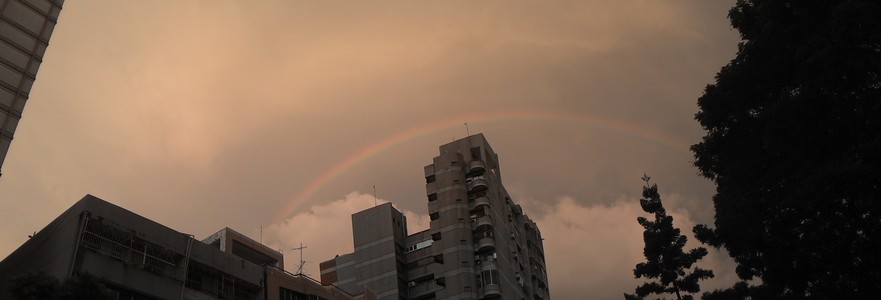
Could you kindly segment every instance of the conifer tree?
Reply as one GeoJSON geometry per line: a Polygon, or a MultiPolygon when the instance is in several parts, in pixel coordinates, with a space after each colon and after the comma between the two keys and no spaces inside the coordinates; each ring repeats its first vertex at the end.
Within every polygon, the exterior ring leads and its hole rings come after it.
{"type": "Polygon", "coordinates": [[[651,294],[674,294],[677,299],[694,299],[691,295],[700,291],[699,280],[710,278],[714,276],[712,271],[692,266],[709,252],[703,247],[694,248],[685,253],[683,249],[687,241],[687,237],[680,234],[680,229],[673,226],[673,218],[667,214],[662,204],[658,189],[656,184],[649,185],[650,176],[644,175],[643,180],[645,184],[640,202],[642,209],[646,212],[654,215],[654,220],[650,220],[644,217],[637,217],[637,222],[645,228],[643,235],[645,243],[644,254],[647,261],[637,264],[634,270],[634,275],[638,278],[654,279],[637,287],[634,294],[625,294],[625,299],[642,299],[651,294]]]}

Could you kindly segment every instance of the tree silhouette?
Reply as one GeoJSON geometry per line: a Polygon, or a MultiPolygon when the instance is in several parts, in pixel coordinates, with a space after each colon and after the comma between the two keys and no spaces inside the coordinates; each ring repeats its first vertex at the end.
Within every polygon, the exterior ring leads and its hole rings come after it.
{"type": "Polygon", "coordinates": [[[726,249],[738,265],[736,271],[742,281],[733,287],[710,295],[705,298],[846,299],[872,299],[881,295],[881,157],[881,4],[877,1],[827,1],[739,0],[729,14],[732,25],[742,37],[737,56],[716,75],[716,84],[708,85],[698,102],[700,110],[695,117],[707,132],[702,141],[692,147],[700,173],[715,182],[715,228],[695,226],[696,237],[704,243],[726,249]]]}
{"type": "Polygon", "coordinates": [[[102,299],[115,299],[115,293],[106,287],[99,278],[86,273],[67,279],[61,284],[57,278],[41,272],[27,274],[13,278],[10,291],[14,299],[23,300],[53,300],[102,299]]]}
{"type": "Polygon", "coordinates": [[[41,272],[38,272],[12,278],[11,281],[10,292],[14,299],[27,300],[53,299],[57,290],[60,285],[58,279],[54,277],[41,272]]]}
{"type": "Polygon", "coordinates": [[[645,242],[644,253],[647,260],[636,265],[634,272],[636,278],[644,277],[650,279],[656,279],[656,281],[647,282],[637,287],[634,295],[625,293],[625,299],[641,299],[651,294],[675,294],[677,299],[692,299],[691,294],[699,292],[700,288],[698,281],[715,276],[712,271],[695,267],[689,274],[692,265],[705,256],[708,250],[700,246],[684,253],[683,248],[687,241],[687,237],[680,234],[680,229],[673,226],[673,218],[666,214],[656,184],[649,185],[650,177],[644,174],[643,178],[645,182],[640,203],[643,210],[654,215],[654,221],[638,216],[637,221],[645,229],[643,236],[645,242]]]}

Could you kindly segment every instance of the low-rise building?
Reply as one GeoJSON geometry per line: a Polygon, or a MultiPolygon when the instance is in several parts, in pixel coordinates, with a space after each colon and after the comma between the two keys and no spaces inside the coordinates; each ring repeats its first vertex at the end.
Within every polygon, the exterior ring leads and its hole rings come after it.
{"type": "Polygon", "coordinates": [[[359,299],[370,300],[376,298],[368,291],[351,294],[331,285],[326,286],[306,276],[293,274],[283,271],[283,254],[226,227],[202,241],[196,240],[194,236],[177,231],[93,196],[87,195],[37,233],[0,263],[0,299],[10,299],[10,279],[23,275],[40,272],[62,280],[88,273],[101,281],[121,299],[238,299],[247,300],[270,299],[335,299],[348,300],[359,299]]]}

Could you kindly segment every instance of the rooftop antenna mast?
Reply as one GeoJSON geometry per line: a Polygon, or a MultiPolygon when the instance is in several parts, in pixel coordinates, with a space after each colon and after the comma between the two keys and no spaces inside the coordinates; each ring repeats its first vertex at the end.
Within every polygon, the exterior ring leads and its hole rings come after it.
{"type": "Polygon", "coordinates": [[[377,202],[376,189],[375,185],[373,185],[373,189],[374,201],[374,206],[377,206],[377,202]]]}
{"type": "Polygon", "coordinates": [[[470,132],[467,122],[464,123],[466,130],[466,136],[470,136],[470,132]]]}
{"type": "Polygon", "coordinates": [[[299,250],[300,258],[299,264],[296,275],[301,275],[303,274],[303,270],[305,263],[305,261],[303,259],[303,249],[308,248],[301,243],[300,242],[300,247],[296,248],[292,248],[291,250],[299,250]]]}

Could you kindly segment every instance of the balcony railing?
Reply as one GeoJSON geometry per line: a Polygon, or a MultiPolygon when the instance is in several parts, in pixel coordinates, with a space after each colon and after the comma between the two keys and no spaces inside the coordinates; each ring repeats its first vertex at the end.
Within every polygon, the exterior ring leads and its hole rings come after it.
{"type": "Polygon", "coordinates": [[[478,251],[487,251],[494,250],[495,248],[495,242],[493,238],[489,237],[484,237],[479,240],[478,245],[478,251]]]}
{"type": "Polygon", "coordinates": [[[441,287],[436,282],[436,280],[429,280],[431,281],[421,283],[413,286],[409,287],[409,298],[418,298],[425,295],[438,291],[441,287]]]}
{"type": "Polygon", "coordinates": [[[483,215],[485,216],[478,217],[476,220],[476,226],[478,226],[487,225],[492,226],[492,219],[490,215],[483,215]]]}
{"type": "Polygon", "coordinates": [[[489,206],[490,205],[490,201],[488,197],[484,196],[483,196],[475,199],[473,208],[474,207],[477,207],[481,205],[485,205],[489,206]]]}
{"type": "Polygon", "coordinates": [[[469,168],[467,174],[470,175],[482,175],[485,171],[485,165],[483,161],[478,160],[474,160],[469,163],[469,168]]]}
{"type": "Polygon", "coordinates": [[[500,285],[496,284],[488,284],[484,287],[483,291],[483,295],[480,299],[490,299],[497,298],[501,297],[501,292],[500,285]]]}
{"type": "Polygon", "coordinates": [[[487,190],[487,181],[485,177],[483,176],[475,176],[477,177],[472,177],[467,179],[466,181],[469,193],[470,192],[478,192],[482,191],[487,190]]]}

